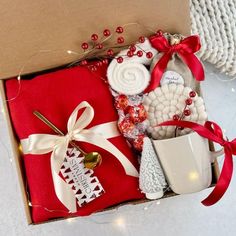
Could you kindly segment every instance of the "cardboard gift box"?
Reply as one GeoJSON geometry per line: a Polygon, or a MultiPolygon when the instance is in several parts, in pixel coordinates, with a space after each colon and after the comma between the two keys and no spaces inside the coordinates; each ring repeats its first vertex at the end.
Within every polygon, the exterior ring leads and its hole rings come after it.
{"type": "MultiPolygon", "coordinates": [[[[146,28],[151,28],[155,30],[159,29],[173,33],[180,33],[184,35],[190,35],[190,29],[189,4],[188,0],[167,0],[163,1],[149,0],[143,0],[135,1],[129,0],[111,1],[105,0],[95,1],[91,0],[83,1],[75,1],[71,0],[64,2],[53,1],[49,2],[40,1],[34,2],[30,2],[23,0],[17,0],[12,3],[1,1],[1,7],[0,11],[1,19],[1,29],[0,34],[1,42],[0,47],[1,51],[0,70],[0,90],[13,152],[18,174],[20,188],[21,188],[28,224],[32,223],[31,214],[27,193],[23,162],[21,156],[19,148],[19,141],[16,137],[11,123],[6,100],[4,88],[4,83],[6,79],[18,76],[19,74],[23,75],[41,72],[45,70],[55,68],[70,63],[79,57],[75,54],[71,54],[65,53],[69,50],[74,51],[81,51],[80,46],[83,41],[89,39],[92,33],[99,32],[106,28],[113,29],[120,25],[130,24],[130,28],[127,32],[126,39],[127,43],[135,40],[138,36],[151,34],[146,28]],[[138,23],[141,25],[135,24],[131,23],[138,23]]],[[[218,175],[217,165],[214,165],[213,178],[213,184],[216,180],[218,175]]],[[[172,193],[167,193],[166,197],[174,195],[172,193]]],[[[209,145],[213,148],[212,144],[209,145]]]]}

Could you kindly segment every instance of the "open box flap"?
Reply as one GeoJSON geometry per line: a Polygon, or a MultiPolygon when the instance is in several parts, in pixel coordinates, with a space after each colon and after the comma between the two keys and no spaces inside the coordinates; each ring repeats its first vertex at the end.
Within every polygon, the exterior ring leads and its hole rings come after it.
{"type": "Polygon", "coordinates": [[[25,64],[24,73],[30,73],[56,67],[70,62],[79,57],[75,54],[70,55],[65,52],[69,49],[80,53],[82,50],[80,46],[83,41],[89,39],[92,33],[101,33],[106,27],[114,31],[117,26],[129,23],[139,23],[147,27],[130,26],[125,28],[129,36],[125,35],[127,42],[136,40],[138,35],[150,33],[145,28],[152,28],[155,32],[158,28],[172,33],[177,32],[188,36],[190,32],[189,0],[141,0],[137,1],[131,0],[102,0],[96,1],[92,0],[80,1],[82,0],[38,1],[19,0],[11,1],[7,1],[1,0],[0,17],[1,26],[0,35],[0,78],[8,78],[17,75],[25,64]]]}

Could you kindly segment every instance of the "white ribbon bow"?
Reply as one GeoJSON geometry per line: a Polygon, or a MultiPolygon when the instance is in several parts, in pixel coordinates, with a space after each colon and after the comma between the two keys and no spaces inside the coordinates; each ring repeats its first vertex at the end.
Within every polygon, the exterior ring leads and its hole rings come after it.
{"type": "Polygon", "coordinates": [[[131,176],[138,177],[138,172],[131,162],[110,142],[107,139],[121,135],[118,130],[116,122],[109,122],[95,126],[89,129],[85,129],[94,118],[94,110],[87,101],[82,101],[75,109],[70,116],[67,125],[68,132],[65,136],[45,134],[32,134],[26,139],[21,140],[22,148],[24,154],[45,154],[51,152],[51,170],[55,191],[58,198],[70,212],[77,212],[75,195],[71,188],[59,175],[62,164],[64,160],[69,143],[73,140],[86,142],[100,147],[114,155],[120,162],[124,168],[126,174],[131,176]],[[78,111],[84,108],[85,109],[77,120],[78,111]]]}

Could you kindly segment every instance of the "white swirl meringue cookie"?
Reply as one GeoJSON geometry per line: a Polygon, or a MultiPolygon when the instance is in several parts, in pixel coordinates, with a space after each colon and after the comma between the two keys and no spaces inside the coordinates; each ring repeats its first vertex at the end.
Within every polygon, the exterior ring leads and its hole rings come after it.
{"type": "MultiPolygon", "coordinates": [[[[117,56],[122,56],[124,60],[122,63],[118,63],[116,59],[113,59],[109,65],[107,71],[108,82],[113,90],[119,93],[127,95],[134,95],[142,93],[147,87],[150,81],[150,73],[148,69],[143,65],[150,65],[152,60],[153,59],[149,59],[145,56],[140,57],[136,56],[130,57],[126,56],[129,49],[121,51],[117,56]]],[[[153,56],[157,54],[157,51],[151,45],[149,40],[146,37],[144,43],[136,43],[136,47],[140,50],[152,52],[153,56]]]]}
{"type": "Polygon", "coordinates": [[[120,64],[113,60],[110,64],[107,71],[108,81],[108,82],[113,90],[117,91],[119,93],[127,95],[135,95],[140,93],[144,91],[148,85],[150,81],[150,74],[146,67],[143,65],[139,63],[130,62],[126,62],[120,63],[120,64]]]}

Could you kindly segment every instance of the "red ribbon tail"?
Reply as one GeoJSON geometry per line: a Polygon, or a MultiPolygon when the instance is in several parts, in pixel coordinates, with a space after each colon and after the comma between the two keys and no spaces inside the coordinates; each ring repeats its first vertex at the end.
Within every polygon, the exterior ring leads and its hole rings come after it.
{"type": "Polygon", "coordinates": [[[226,146],[225,151],[225,158],[221,173],[218,181],[216,185],[213,190],[207,198],[202,201],[202,204],[206,206],[210,206],[215,204],[216,203],[222,198],[226,191],[231,181],[233,170],[233,161],[231,152],[226,146]]]}
{"type": "Polygon", "coordinates": [[[172,55],[172,53],[168,52],[166,53],[164,53],[162,57],[160,59],[156,64],[151,74],[151,78],[150,83],[146,89],[145,89],[144,93],[148,93],[152,91],[157,88],[160,83],[161,78],[167,67],[167,65],[172,55]]]}
{"type": "Polygon", "coordinates": [[[222,198],[226,191],[231,181],[233,170],[233,159],[232,154],[235,154],[236,149],[235,144],[236,146],[236,141],[230,142],[226,142],[223,138],[222,130],[220,128],[216,123],[208,121],[206,122],[205,126],[200,125],[196,123],[187,121],[167,121],[162,123],[161,122],[160,126],[173,126],[186,127],[191,129],[195,131],[200,135],[210,140],[218,143],[224,147],[225,155],[224,163],[221,172],[219,179],[215,187],[208,197],[204,200],[203,199],[202,204],[206,206],[210,206],[214,204],[220,200],[222,198]]]}
{"type": "Polygon", "coordinates": [[[193,53],[191,54],[183,53],[179,53],[182,59],[189,68],[193,75],[197,81],[203,81],[205,77],[205,75],[202,63],[199,60],[193,53]]]}

